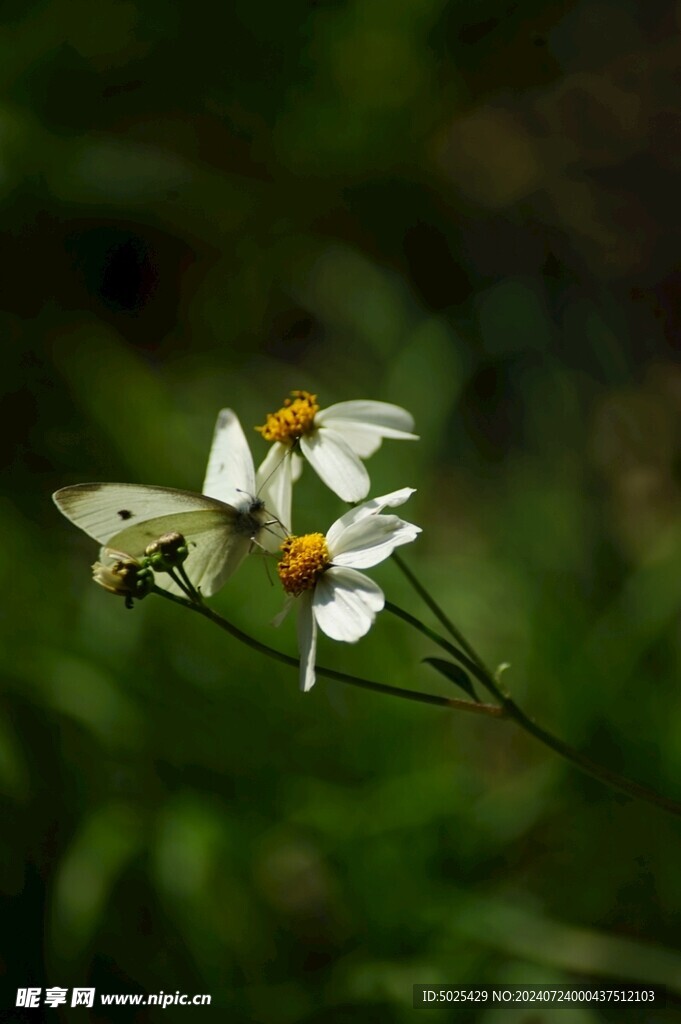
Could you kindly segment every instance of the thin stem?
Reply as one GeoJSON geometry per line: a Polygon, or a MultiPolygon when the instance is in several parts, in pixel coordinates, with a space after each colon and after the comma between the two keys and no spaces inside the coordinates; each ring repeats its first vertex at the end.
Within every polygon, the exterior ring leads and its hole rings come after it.
{"type": "Polygon", "coordinates": [[[182,566],[178,567],[172,567],[165,570],[176,585],[186,594],[187,598],[191,601],[195,600],[195,591],[190,581],[182,571],[182,566]]]}
{"type": "MultiPolygon", "coordinates": [[[[498,717],[504,714],[503,709],[493,705],[431,695],[376,682],[321,666],[316,666],[316,675],[365,689],[416,702],[479,714],[498,717]]],[[[291,667],[299,669],[299,660],[268,646],[245,633],[226,619],[201,602],[190,601],[154,586],[153,592],[188,609],[201,615],[252,649],[291,667]]]]}
{"type": "Polygon", "coordinates": [[[396,551],[391,555],[400,570],[415,590],[440,622],[466,653],[471,660],[477,663],[480,668],[487,672],[486,667],[479,655],[449,618],[444,611],[432,597],[396,551]]]}
{"type": "Polygon", "coordinates": [[[591,776],[615,789],[642,800],[660,807],[674,815],[681,816],[681,803],[666,797],[649,788],[616,773],[592,760],[550,733],[527,716],[517,704],[509,697],[503,697],[503,707],[507,713],[518,725],[548,747],[565,758],[591,776]]]}
{"type": "Polygon", "coordinates": [[[201,603],[200,595],[189,578],[185,568],[184,563],[180,563],[177,568],[177,570],[188,591],[188,596],[192,602],[201,603]]]}
{"type": "MultiPolygon", "coordinates": [[[[612,771],[586,757],[544,729],[527,716],[511,698],[499,693],[500,706],[472,702],[417,692],[371,681],[332,669],[316,666],[317,675],[365,689],[416,702],[500,718],[511,717],[518,725],[545,745],[568,760],[589,775],[617,790],[657,806],[676,816],[681,816],[681,804],[612,771]]],[[[154,592],[165,598],[201,615],[252,649],[292,667],[299,668],[299,660],[262,643],[239,629],[199,600],[188,600],[154,586],[154,592]]],[[[471,661],[449,642],[440,637],[417,619],[388,601],[386,608],[419,630],[454,656],[493,692],[497,692],[496,683],[475,663],[471,661]]]]}
{"type": "MultiPolygon", "coordinates": [[[[414,627],[457,659],[501,704],[500,710],[510,719],[542,743],[599,781],[629,795],[660,807],[672,814],[681,817],[681,803],[666,797],[649,788],[616,773],[592,760],[550,733],[527,716],[508,694],[503,692],[492,675],[472,648],[451,623],[447,627],[471,657],[466,656],[448,641],[441,637],[418,619],[390,602],[386,602],[385,608],[414,627]]],[[[400,561],[400,567],[418,592],[444,625],[449,621],[444,613],[407,567],[400,561]]]]}
{"type": "Polygon", "coordinates": [[[487,689],[498,699],[503,701],[504,697],[495,685],[490,686],[489,675],[485,669],[444,638],[428,627],[425,623],[390,601],[386,601],[384,607],[385,609],[409,624],[431,640],[452,656],[465,668],[487,689]]]}

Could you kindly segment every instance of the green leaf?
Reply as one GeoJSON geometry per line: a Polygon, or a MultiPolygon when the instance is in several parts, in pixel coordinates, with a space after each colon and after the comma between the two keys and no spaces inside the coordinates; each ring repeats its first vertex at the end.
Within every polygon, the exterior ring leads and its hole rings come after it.
{"type": "Polygon", "coordinates": [[[424,662],[430,665],[437,671],[461,689],[475,701],[477,702],[478,698],[474,690],[473,685],[467,673],[457,664],[443,659],[432,657],[423,658],[424,662]]]}

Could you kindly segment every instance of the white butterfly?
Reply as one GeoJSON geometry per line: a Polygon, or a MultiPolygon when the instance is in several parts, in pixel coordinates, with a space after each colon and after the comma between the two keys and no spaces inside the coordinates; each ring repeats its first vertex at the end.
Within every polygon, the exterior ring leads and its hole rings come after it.
{"type": "MultiPolygon", "coordinates": [[[[274,506],[275,490],[264,482],[256,494],[256,475],[249,447],[238,419],[230,409],[223,409],[218,416],[202,494],[164,487],[115,483],[87,483],[61,488],[53,496],[56,505],[69,520],[101,544],[137,558],[142,557],[147,545],[166,532],[179,532],[185,536],[190,551],[184,567],[191,581],[207,598],[219,590],[255,545],[276,551],[286,533],[279,506],[274,506]]],[[[174,593],[180,592],[167,574],[156,573],[156,584],[174,593]]]]}

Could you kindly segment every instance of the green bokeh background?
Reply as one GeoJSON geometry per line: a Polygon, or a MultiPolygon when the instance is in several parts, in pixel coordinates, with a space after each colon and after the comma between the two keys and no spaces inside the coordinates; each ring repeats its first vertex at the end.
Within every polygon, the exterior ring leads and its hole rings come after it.
{"type": "MultiPolygon", "coordinates": [[[[528,713],[591,757],[681,799],[680,605],[681,412],[679,222],[681,16],[678,5],[609,0],[448,3],[443,0],[323,0],[281,3],[132,0],[13,2],[0,10],[0,198],[3,424],[0,746],[0,972],[3,1020],[85,1020],[87,1010],[16,1010],[18,986],[93,985],[100,992],[209,992],[217,1010],[184,1010],[178,1018],[279,1024],[411,1021],[411,984],[598,983],[641,981],[681,991],[679,825],[661,812],[606,790],[509,725],[402,702],[322,681],[303,698],[292,670],[257,657],[202,620],[153,597],[130,610],[88,581],[96,547],[59,516],[49,497],[57,487],[86,480],[118,480],[199,489],[217,409],[235,407],[260,459],[265,446],[251,429],[295,387],[313,390],[324,405],[361,396],[397,402],[414,412],[422,441],[386,444],[370,463],[373,493],[415,485],[407,516],[424,527],[408,561],[490,663],[511,662],[504,680],[528,713]]],[[[438,652],[385,613],[367,639],[352,647],[321,641],[323,661],[385,682],[455,695],[420,659],[438,652]]],[[[270,628],[282,596],[253,558],[213,601],[216,608],[265,641],[295,651],[292,623],[270,628]]],[[[429,1019],[524,1024],[673,1020],[678,1010],[434,1011],[429,1019]]],[[[340,508],[309,471],[297,491],[296,528],[325,530],[340,508]]],[[[392,599],[428,617],[391,563],[372,572],[392,599]]],[[[92,1020],[170,1021],[173,1011],[92,1011],[92,1020]]]]}

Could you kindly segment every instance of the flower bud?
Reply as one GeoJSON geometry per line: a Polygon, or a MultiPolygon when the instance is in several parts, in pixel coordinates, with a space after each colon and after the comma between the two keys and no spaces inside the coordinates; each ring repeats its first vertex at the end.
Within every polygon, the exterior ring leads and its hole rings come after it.
{"type": "Polygon", "coordinates": [[[168,572],[180,565],[185,561],[189,553],[186,541],[183,535],[177,532],[170,532],[163,535],[148,545],[144,552],[149,565],[157,572],[168,572]]]}
{"type": "Polygon", "coordinates": [[[138,561],[125,553],[105,548],[103,553],[109,564],[97,562],[92,566],[94,581],[108,591],[112,593],[125,598],[126,606],[131,608],[133,598],[140,599],[147,595],[153,587],[153,572],[138,561]]]}

